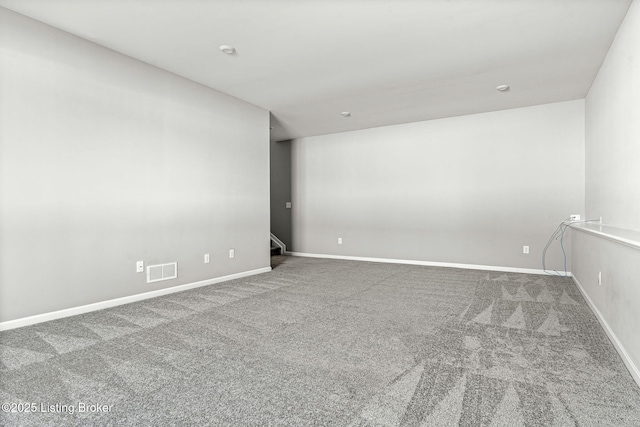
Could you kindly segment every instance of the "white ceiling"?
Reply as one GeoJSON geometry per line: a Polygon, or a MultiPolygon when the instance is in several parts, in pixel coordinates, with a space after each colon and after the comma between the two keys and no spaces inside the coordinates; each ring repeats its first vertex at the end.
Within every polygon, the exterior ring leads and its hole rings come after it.
{"type": "Polygon", "coordinates": [[[585,98],[619,26],[632,0],[0,0],[0,5],[272,111],[273,138],[278,140],[585,98]],[[229,57],[217,49],[222,43],[236,46],[237,53],[229,57]],[[498,84],[510,84],[510,91],[502,93],[494,90],[498,84]],[[341,111],[351,111],[351,118],[341,117],[341,111]]]}

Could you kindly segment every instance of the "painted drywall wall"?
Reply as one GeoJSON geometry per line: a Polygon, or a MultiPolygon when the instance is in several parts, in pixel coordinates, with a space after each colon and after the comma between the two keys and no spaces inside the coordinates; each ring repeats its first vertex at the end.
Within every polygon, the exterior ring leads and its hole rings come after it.
{"type": "Polygon", "coordinates": [[[616,226],[640,229],[640,15],[640,4],[633,2],[626,16],[586,99],[586,211],[590,218],[603,218],[603,223],[616,226]]]}
{"type": "Polygon", "coordinates": [[[0,318],[1,322],[252,270],[269,267],[269,112],[9,11],[0,8],[0,318]],[[142,259],[147,265],[178,261],[179,279],[147,284],[145,274],[135,272],[135,262],[142,259]],[[211,264],[202,262],[205,252],[211,255],[211,264]],[[229,259],[228,249],[235,248],[235,259],[229,259]]]}
{"type": "Polygon", "coordinates": [[[640,248],[627,245],[584,231],[572,230],[572,251],[574,279],[586,295],[595,311],[607,329],[623,358],[636,380],[640,385],[640,340],[637,335],[640,328],[640,286],[638,286],[640,277],[640,248]],[[602,281],[598,285],[599,274],[602,281]]]}
{"type": "MultiPolygon", "coordinates": [[[[604,224],[616,226],[605,231],[614,237],[635,235],[624,230],[640,230],[640,4],[636,1],[630,7],[585,102],[586,129],[585,134],[586,182],[586,218],[602,218],[604,224]]],[[[610,330],[617,338],[629,357],[627,361],[635,366],[636,380],[640,383],[640,287],[640,249],[629,246],[585,232],[573,231],[572,243],[576,248],[573,254],[574,275],[610,330]],[[597,285],[598,272],[602,272],[602,285],[597,285]]]]}
{"type": "MultiPolygon", "coordinates": [[[[541,254],[545,243],[560,221],[584,210],[584,102],[578,100],[569,102],[356,131],[294,140],[292,148],[293,246],[295,252],[535,269],[541,269],[541,254]],[[523,254],[523,245],[530,245],[530,254],[523,254]]],[[[548,268],[564,269],[558,246],[549,251],[548,268]]]]}
{"type": "Polygon", "coordinates": [[[287,208],[286,202],[291,202],[291,141],[278,141],[272,140],[270,144],[270,171],[271,215],[271,232],[275,235],[286,245],[288,251],[292,241],[291,214],[293,207],[287,208]]]}

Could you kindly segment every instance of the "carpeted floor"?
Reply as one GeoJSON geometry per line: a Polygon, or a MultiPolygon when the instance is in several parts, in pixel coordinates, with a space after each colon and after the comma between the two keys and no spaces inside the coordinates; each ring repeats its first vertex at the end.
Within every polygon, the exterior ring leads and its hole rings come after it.
{"type": "Polygon", "coordinates": [[[571,279],[547,276],[278,256],[272,272],[105,310],[0,333],[0,400],[3,404],[0,424],[10,426],[121,425],[152,426],[511,426],[640,426],[640,391],[571,279]]]}

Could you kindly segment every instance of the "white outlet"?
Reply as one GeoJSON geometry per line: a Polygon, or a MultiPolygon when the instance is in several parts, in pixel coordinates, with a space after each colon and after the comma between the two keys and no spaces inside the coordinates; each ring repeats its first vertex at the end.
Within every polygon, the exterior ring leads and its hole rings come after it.
{"type": "Polygon", "coordinates": [[[602,273],[600,272],[598,272],[598,282],[597,280],[598,285],[602,285],[602,273]]]}
{"type": "Polygon", "coordinates": [[[570,220],[573,221],[579,221],[581,220],[581,216],[578,214],[574,214],[570,215],[570,220]]]}
{"type": "Polygon", "coordinates": [[[340,246],[343,242],[343,241],[341,237],[339,238],[338,239],[338,243],[340,246]]]}
{"type": "Polygon", "coordinates": [[[527,245],[523,246],[523,253],[525,254],[529,254],[529,246],[525,246],[527,245]]]}
{"type": "Polygon", "coordinates": [[[144,261],[137,261],[136,264],[136,271],[137,273],[144,272],[144,261]]]}
{"type": "Polygon", "coordinates": [[[291,202],[287,202],[286,201],[285,206],[287,209],[291,209],[292,208],[292,204],[291,202]]]}
{"type": "Polygon", "coordinates": [[[229,258],[234,258],[235,256],[235,251],[234,249],[230,249],[229,252],[229,258]]]}
{"type": "Polygon", "coordinates": [[[204,263],[210,263],[210,254],[206,253],[208,254],[204,254],[204,263]]]}

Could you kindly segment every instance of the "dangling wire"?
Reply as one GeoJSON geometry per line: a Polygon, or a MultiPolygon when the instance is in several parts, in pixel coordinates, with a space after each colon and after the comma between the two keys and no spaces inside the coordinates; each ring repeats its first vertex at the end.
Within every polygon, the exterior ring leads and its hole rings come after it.
{"type": "Polygon", "coordinates": [[[596,222],[600,219],[590,220],[571,220],[571,218],[567,218],[560,223],[547,242],[542,252],[542,266],[545,273],[557,275],[563,277],[568,277],[567,266],[567,258],[563,240],[566,231],[571,225],[577,223],[596,222]],[[563,256],[563,265],[564,271],[562,274],[556,270],[548,271],[546,268],[546,252],[554,240],[559,240],[560,246],[563,256]]]}

